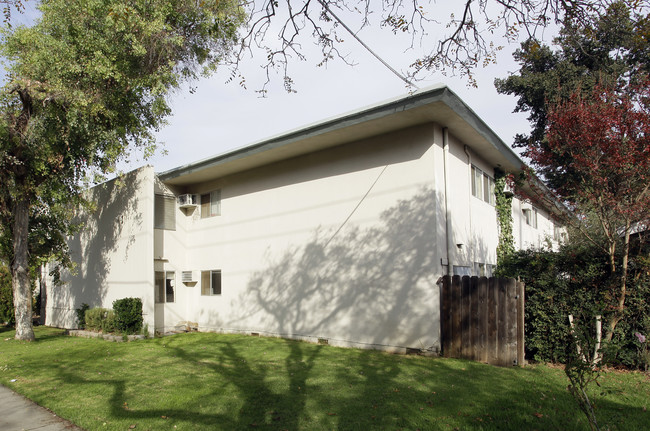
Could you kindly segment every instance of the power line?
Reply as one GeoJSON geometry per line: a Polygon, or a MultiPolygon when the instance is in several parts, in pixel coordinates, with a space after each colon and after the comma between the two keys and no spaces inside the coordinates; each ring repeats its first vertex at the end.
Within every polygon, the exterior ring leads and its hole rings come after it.
{"type": "Polygon", "coordinates": [[[414,87],[418,89],[419,87],[410,81],[396,70],[389,64],[385,61],[377,54],[356,35],[337,15],[333,13],[327,5],[324,0],[317,0],[327,12],[353,37],[369,52],[387,68],[394,74],[408,85],[414,87]]]}

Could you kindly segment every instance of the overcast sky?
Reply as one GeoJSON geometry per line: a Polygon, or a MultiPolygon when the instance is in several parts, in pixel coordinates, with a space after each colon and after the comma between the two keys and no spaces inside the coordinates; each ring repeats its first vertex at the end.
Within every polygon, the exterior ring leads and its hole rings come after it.
{"type": "MultiPolygon", "coordinates": [[[[133,157],[130,163],[121,164],[120,169],[127,171],[149,162],[159,172],[229,151],[334,116],[407,93],[407,86],[351,37],[345,37],[339,49],[356,66],[350,66],[339,60],[334,60],[325,67],[318,67],[321,58],[308,33],[302,41],[307,61],[291,61],[290,72],[297,93],[287,93],[283,88],[281,76],[275,77],[268,89],[267,97],[262,99],[255,90],[260,89],[266,78],[261,66],[265,53],[258,51],[242,65],[241,71],[246,80],[246,90],[235,81],[228,84],[229,70],[224,68],[211,77],[192,84],[193,92],[187,86],[176,92],[171,99],[173,114],[169,119],[169,125],[156,134],[167,154],[160,153],[145,162],[139,157],[133,157]]],[[[509,44],[497,39],[504,47],[497,58],[497,63],[476,70],[478,88],[469,87],[467,79],[435,73],[416,84],[421,88],[440,83],[448,85],[509,145],[516,133],[528,132],[529,127],[525,114],[513,114],[516,98],[497,94],[492,81],[517,71],[518,67],[510,55],[519,44],[509,44]]],[[[406,50],[410,43],[409,35],[396,35],[374,23],[357,34],[394,68],[405,74],[413,60],[438,39],[440,32],[446,31],[445,26],[432,27],[424,48],[417,45],[412,50],[406,50]]],[[[448,0],[437,2],[436,15],[439,21],[446,22],[453,7],[458,7],[460,3],[448,0]]],[[[343,19],[356,31],[358,26],[354,15],[341,14],[343,19]]],[[[28,4],[28,16],[32,7],[28,4]]]]}

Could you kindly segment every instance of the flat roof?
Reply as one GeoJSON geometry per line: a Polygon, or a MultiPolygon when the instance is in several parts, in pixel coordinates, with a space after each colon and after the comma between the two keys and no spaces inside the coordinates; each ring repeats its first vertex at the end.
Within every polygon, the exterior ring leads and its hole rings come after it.
{"type": "Polygon", "coordinates": [[[448,128],[449,132],[464,142],[488,162],[508,172],[519,172],[524,163],[515,152],[498,137],[476,113],[447,86],[439,84],[309,125],[221,154],[178,167],[158,174],[159,178],[168,185],[184,186],[211,180],[305,154],[421,124],[435,123],[448,128]]]}

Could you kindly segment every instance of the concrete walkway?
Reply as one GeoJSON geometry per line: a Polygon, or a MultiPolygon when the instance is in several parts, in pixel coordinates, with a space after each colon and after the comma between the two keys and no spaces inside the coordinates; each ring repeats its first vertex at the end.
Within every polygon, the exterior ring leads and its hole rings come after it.
{"type": "Polygon", "coordinates": [[[48,410],[23,397],[4,386],[0,384],[0,430],[5,431],[26,431],[30,430],[47,431],[83,431],[82,429],[67,421],[57,416],[48,410]]]}

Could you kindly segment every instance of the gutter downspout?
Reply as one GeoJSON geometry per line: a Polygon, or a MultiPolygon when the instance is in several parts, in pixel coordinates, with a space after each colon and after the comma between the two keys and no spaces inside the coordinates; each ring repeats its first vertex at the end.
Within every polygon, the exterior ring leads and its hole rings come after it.
{"type": "Polygon", "coordinates": [[[473,246],[473,235],[472,212],[472,198],[471,189],[474,179],[471,174],[472,174],[472,158],[467,145],[464,145],[464,151],[467,157],[468,163],[468,168],[470,180],[469,184],[470,186],[468,192],[468,207],[469,229],[470,236],[468,239],[468,250],[467,255],[470,259],[469,263],[472,273],[474,273],[474,262],[476,261],[475,256],[475,249],[473,246]]]}
{"type": "Polygon", "coordinates": [[[453,247],[452,223],[451,212],[449,201],[449,176],[448,161],[449,153],[448,130],[447,126],[442,128],[443,135],[442,139],[443,147],[444,186],[445,199],[446,239],[447,274],[448,275],[453,275],[453,267],[451,257],[451,251],[453,247]]]}

